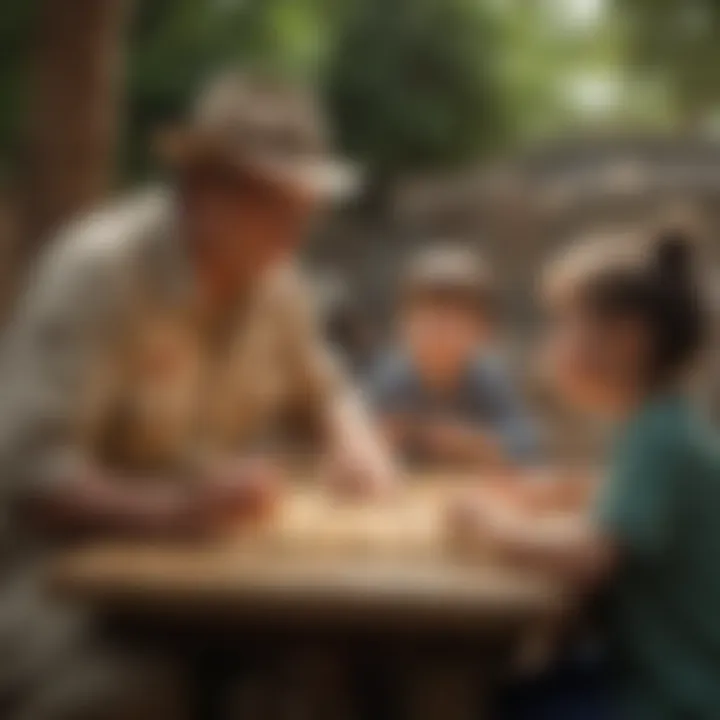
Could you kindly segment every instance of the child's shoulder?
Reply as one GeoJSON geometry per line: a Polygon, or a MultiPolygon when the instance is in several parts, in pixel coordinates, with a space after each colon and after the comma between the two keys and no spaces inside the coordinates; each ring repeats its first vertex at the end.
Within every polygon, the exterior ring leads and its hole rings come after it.
{"type": "Polygon", "coordinates": [[[631,430],[636,434],[676,441],[684,439],[695,417],[692,406],[683,396],[668,396],[655,399],[647,403],[636,416],[631,424],[631,430]]]}
{"type": "Polygon", "coordinates": [[[704,452],[709,445],[703,439],[711,435],[710,429],[694,412],[690,404],[683,398],[671,397],[659,399],[647,405],[631,423],[625,434],[624,443],[625,450],[634,455],[641,454],[653,458],[656,463],[671,463],[675,461],[685,461],[704,452]]]}
{"type": "Polygon", "coordinates": [[[476,355],[471,362],[469,371],[471,380],[474,384],[495,386],[502,385],[509,383],[512,376],[511,364],[506,356],[500,352],[490,352],[476,355]]]}

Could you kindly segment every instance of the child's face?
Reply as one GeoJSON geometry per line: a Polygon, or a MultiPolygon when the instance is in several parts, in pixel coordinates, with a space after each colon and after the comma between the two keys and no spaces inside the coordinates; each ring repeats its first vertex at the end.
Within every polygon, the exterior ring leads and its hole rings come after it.
{"type": "Polygon", "coordinates": [[[430,381],[451,381],[463,372],[468,362],[482,345],[488,334],[488,324],[473,311],[453,304],[436,301],[424,302],[419,301],[404,310],[401,320],[401,332],[403,343],[410,353],[419,372],[430,381]]]}
{"type": "Polygon", "coordinates": [[[638,399],[643,379],[641,369],[644,365],[647,347],[647,337],[641,325],[633,319],[599,320],[578,308],[567,307],[553,311],[542,345],[541,366],[545,377],[563,401],[576,408],[590,413],[614,417],[626,411],[638,399]]]}

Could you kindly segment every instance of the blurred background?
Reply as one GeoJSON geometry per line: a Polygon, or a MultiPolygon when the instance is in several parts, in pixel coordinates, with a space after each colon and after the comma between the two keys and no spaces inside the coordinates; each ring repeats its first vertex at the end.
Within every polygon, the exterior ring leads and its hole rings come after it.
{"type": "MultiPolygon", "coordinates": [[[[367,181],[362,197],[332,214],[308,249],[310,262],[346,302],[361,309],[368,331],[356,331],[366,341],[382,331],[399,262],[411,248],[440,236],[477,242],[494,265],[507,315],[523,344],[534,324],[533,279],[539,263],[555,247],[581,231],[647,217],[672,204],[681,205],[713,230],[720,220],[720,10],[719,0],[4,0],[0,28],[0,232],[2,305],[6,314],[27,265],[58,224],[118,191],[149,181],[157,174],[148,149],[156,127],[181,113],[203,80],[228,63],[277,68],[315,82],[332,118],[339,148],[363,165],[367,181]]],[[[712,399],[717,393],[712,377],[702,396],[712,399]]]]}

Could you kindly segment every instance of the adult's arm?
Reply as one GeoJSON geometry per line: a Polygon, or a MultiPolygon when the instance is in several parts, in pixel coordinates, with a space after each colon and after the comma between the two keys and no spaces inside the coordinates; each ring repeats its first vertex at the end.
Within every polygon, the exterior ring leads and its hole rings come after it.
{"type": "Polygon", "coordinates": [[[106,468],[99,467],[87,449],[86,434],[95,408],[112,389],[115,342],[123,330],[130,295],[122,266],[112,254],[120,228],[108,220],[96,219],[77,225],[55,240],[37,265],[5,337],[0,366],[0,465],[6,505],[15,513],[55,531],[73,534],[78,532],[145,533],[163,532],[188,510],[179,491],[126,482],[106,468]]]}
{"type": "Polygon", "coordinates": [[[381,490],[390,487],[395,479],[395,467],[385,440],[367,408],[361,392],[352,382],[336,356],[327,345],[318,324],[310,295],[296,275],[289,283],[293,283],[286,296],[285,326],[287,330],[288,350],[295,373],[298,387],[302,388],[303,398],[319,420],[333,467],[338,468],[338,475],[354,475],[366,489],[381,490]]]}

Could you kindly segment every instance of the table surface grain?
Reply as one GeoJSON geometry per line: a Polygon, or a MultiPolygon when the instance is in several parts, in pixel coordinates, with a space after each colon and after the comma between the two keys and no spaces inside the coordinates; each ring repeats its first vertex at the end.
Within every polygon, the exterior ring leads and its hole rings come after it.
{"type": "Polygon", "coordinates": [[[413,481],[401,496],[389,502],[343,503],[311,485],[300,485],[282,501],[276,518],[261,527],[243,528],[211,542],[190,544],[113,542],[75,548],[57,558],[49,574],[55,591],[98,605],[120,605],[138,612],[162,609],[175,612],[198,611],[206,614],[221,611],[286,619],[292,616],[324,622],[337,617],[411,623],[430,620],[448,623],[491,622],[541,616],[556,611],[562,594],[547,580],[499,566],[488,557],[459,557],[444,541],[442,527],[443,505],[452,490],[469,482],[465,478],[426,475],[413,481]]]}

